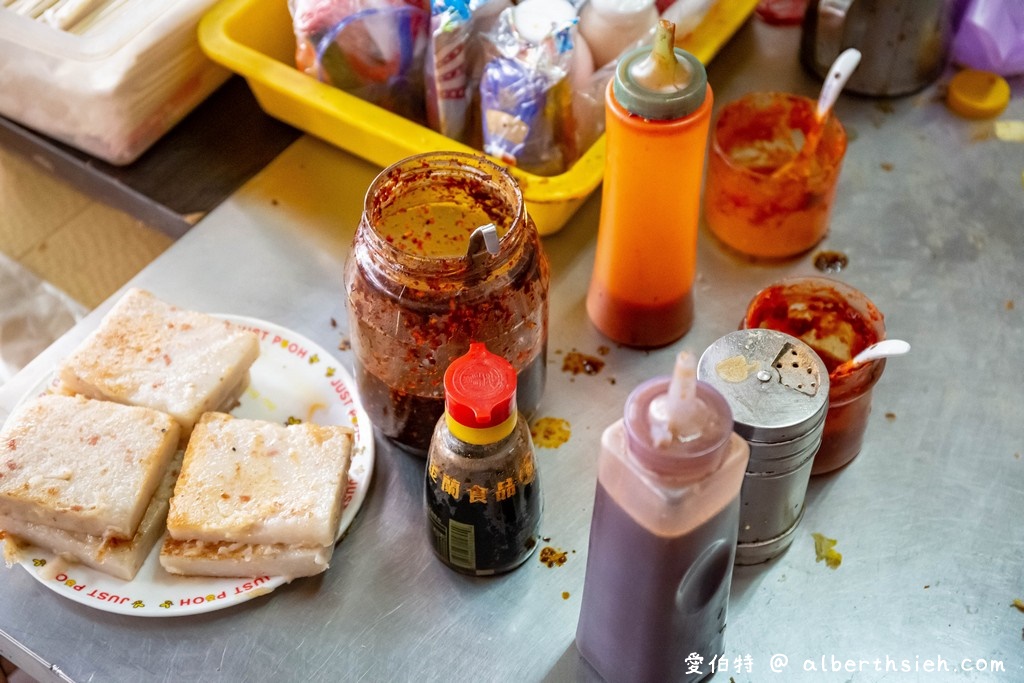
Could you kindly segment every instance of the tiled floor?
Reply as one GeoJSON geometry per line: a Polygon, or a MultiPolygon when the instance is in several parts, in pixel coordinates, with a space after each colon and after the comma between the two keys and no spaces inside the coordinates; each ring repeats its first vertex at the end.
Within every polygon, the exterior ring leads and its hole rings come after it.
{"type": "Polygon", "coordinates": [[[171,244],[171,238],[122,212],[89,198],[55,177],[29,159],[0,147],[0,385],[84,314],[99,304],[171,244]]]}
{"type": "Polygon", "coordinates": [[[172,241],[168,236],[107,205],[94,201],[52,176],[29,159],[0,148],[0,251],[90,309],[96,306],[168,247],[172,241]]]}
{"type": "Polygon", "coordinates": [[[35,681],[22,671],[15,668],[11,663],[0,657],[0,683],[35,683],[35,681]]]}

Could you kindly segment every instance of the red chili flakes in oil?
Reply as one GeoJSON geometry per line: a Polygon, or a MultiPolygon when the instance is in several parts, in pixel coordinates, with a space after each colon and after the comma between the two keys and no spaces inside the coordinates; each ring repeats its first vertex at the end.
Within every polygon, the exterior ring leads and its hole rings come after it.
{"type": "Polygon", "coordinates": [[[764,327],[789,334],[808,343],[819,355],[830,373],[856,352],[877,341],[877,334],[871,326],[871,322],[835,293],[811,294],[788,299],[778,287],[767,289],[760,297],[754,310],[749,314],[747,320],[754,322],[753,326],[764,327]],[[844,357],[833,355],[825,345],[832,339],[849,341],[846,345],[851,352],[844,357]],[[791,317],[790,312],[794,303],[800,303],[799,314],[791,317]]]}

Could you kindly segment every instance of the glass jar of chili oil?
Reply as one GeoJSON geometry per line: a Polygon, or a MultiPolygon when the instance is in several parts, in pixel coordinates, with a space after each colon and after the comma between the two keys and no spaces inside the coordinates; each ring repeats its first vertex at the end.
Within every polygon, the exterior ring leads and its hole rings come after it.
{"type": "Polygon", "coordinates": [[[411,156],[382,171],[369,187],[345,271],[354,374],[363,404],[377,430],[403,449],[425,456],[435,424],[444,412],[444,369],[468,350],[471,341],[485,343],[491,351],[509,360],[517,372],[519,409],[529,418],[540,401],[546,377],[549,269],[535,225],[527,213],[519,185],[507,170],[478,155],[443,152],[411,156]]]}

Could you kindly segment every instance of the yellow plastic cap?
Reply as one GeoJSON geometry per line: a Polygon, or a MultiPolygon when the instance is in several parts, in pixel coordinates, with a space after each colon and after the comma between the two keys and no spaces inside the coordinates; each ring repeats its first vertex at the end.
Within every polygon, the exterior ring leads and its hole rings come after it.
{"type": "Polygon", "coordinates": [[[997,74],[985,71],[970,69],[964,69],[955,75],[949,83],[947,94],[947,105],[955,112],[967,118],[990,118],[996,116],[1004,110],[1009,103],[1011,91],[1008,82],[997,74]]]}

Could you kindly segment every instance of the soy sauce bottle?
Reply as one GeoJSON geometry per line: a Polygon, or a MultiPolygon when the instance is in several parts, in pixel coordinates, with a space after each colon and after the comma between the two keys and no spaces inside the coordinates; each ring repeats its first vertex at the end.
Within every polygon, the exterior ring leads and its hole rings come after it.
{"type": "Polygon", "coordinates": [[[533,444],[527,422],[518,412],[516,406],[516,372],[509,361],[490,352],[483,343],[471,343],[468,352],[451,363],[444,374],[445,412],[436,425],[428,451],[425,481],[425,503],[430,541],[438,558],[455,571],[478,576],[497,574],[511,570],[522,564],[535,549],[542,505],[533,444]]]}

